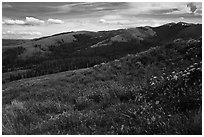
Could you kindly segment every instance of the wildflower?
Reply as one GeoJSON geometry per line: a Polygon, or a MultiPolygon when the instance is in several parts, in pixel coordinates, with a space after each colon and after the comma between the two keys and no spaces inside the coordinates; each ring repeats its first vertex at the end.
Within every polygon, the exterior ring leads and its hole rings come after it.
{"type": "Polygon", "coordinates": [[[178,76],[174,75],[174,79],[177,80],[178,76]]]}
{"type": "Polygon", "coordinates": [[[156,120],[155,116],[152,116],[151,120],[154,121],[156,120]]]}
{"type": "Polygon", "coordinates": [[[155,76],[152,78],[156,79],[158,77],[155,76]]]}
{"type": "Polygon", "coordinates": [[[124,125],[121,126],[121,131],[123,131],[124,127],[124,125]]]}
{"type": "Polygon", "coordinates": [[[147,117],[147,123],[148,125],[151,124],[149,119],[147,117]]]}

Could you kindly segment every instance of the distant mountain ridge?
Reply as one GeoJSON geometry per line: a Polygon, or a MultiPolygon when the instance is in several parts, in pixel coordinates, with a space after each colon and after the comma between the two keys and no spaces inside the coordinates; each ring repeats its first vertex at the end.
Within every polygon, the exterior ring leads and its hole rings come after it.
{"type": "MultiPolygon", "coordinates": [[[[49,47],[52,46],[58,46],[62,44],[83,43],[85,42],[83,40],[77,39],[83,35],[84,39],[86,39],[90,41],[96,41],[92,43],[83,48],[90,48],[106,46],[110,45],[114,42],[125,42],[127,43],[131,41],[131,40],[135,40],[137,44],[140,44],[142,40],[143,41],[149,41],[153,43],[162,43],[166,42],[180,38],[184,39],[193,38],[197,38],[201,36],[202,34],[202,25],[200,24],[195,24],[189,23],[179,22],[177,23],[170,23],[156,27],[140,27],[124,29],[105,31],[100,31],[96,32],[86,31],[66,32],[53,35],[39,38],[28,41],[17,45],[18,47],[22,47],[26,49],[23,54],[22,57],[31,56],[35,54],[36,52],[40,53],[44,53],[49,52],[49,47]]],[[[80,50],[82,49],[77,49],[80,50]]]]}
{"type": "Polygon", "coordinates": [[[180,38],[184,39],[195,38],[195,39],[201,36],[202,34],[202,24],[195,24],[189,23],[179,22],[177,23],[171,23],[167,24],[157,27],[154,28],[154,29],[156,32],[158,37],[157,38],[158,40],[163,41],[168,41],[180,38]],[[197,33],[196,35],[194,34],[197,33]]]}
{"type": "Polygon", "coordinates": [[[152,47],[160,46],[178,39],[188,40],[191,39],[199,39],[202,35],[202,24],[195,24],[189,23],[180,22],[176,23],[170,23],[166,24],[156,27],[151,27],[149,26],[132,28],[122,29],[106,31],[101,31],[95,32],[87,31],[65,32],[35,39],[31,40],[16,42],[18,44],[15,44],[15,40],[12,40],[10,44],[8,40],[3,40],[3,44],[9,44],[9,46],[3,45],[2,51],[3,72],[9,72],[15,70],[24,69],[22,70],[32,69],[33,73],[38,73],[35,75],[41,75],[51,73],[61,72],[66,70],[70,70],[93,66],[99,63],[106,62],[122,57],[128,54],[135,54],[140,52],[145,51],[152,47]],[[49,67],[50,71],[47,71],[49,67]]]}

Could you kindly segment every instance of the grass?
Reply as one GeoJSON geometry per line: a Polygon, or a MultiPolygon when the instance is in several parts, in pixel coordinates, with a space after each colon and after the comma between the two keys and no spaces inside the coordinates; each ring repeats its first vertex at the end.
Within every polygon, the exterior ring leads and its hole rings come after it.
{"type": "Polygon", "coordinates": [[[90,68],[84,71],[76,72],[72,75],[64,76],[39,83],[33,86],[28,87],[24,86],[16,88],[12,88],[2,93],[3,103],[3,115],[2,126],[3,134],[16,134],[20,135],[30,134],[34,135],[43,134],[61,135],[70,134],[86,134],[100,135],[104,134],[115,135],[133,135],[137,134],[144,135],[161,134],[170,135],[183,134],[181,135],[198,134],[202,134],[201,126],[202,112],[201,108],[202,100],[202,89],[201,81],[202,77],[201,64],[201,47],[199,42],[192,43],[184,42],[180,42],[167,45],[163,47],[157,47],[135,55],[129,55],[116,61],[110,62],[105,65],[102,64],[97,67],[90,68]]]}

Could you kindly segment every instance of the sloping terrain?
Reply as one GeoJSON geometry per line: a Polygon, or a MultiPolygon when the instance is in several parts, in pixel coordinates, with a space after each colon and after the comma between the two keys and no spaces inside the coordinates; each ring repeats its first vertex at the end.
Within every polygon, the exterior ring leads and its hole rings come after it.
{"type": "MultiPolygon", "coordinates": [[[[26,41],[22,40],[15,40],[15,43],[10,40],[3,40],[3,46],[7,45],[16,47],[17,46],[22,47],[26,49],[22,56],[30,56],[35,53],[35,49],[37,48],[42,51],[46,51],[48,50],[50,46],[58,46],[65,43],[73,43],[81,40],[76,36],[87,35],[85,36],[90,36],[92,40],[97,39],[96,41],[101,42],[101,41],[111,39],[111,41],[121,41],[116,38],[122,39],[122,38],[126,40],[126,42],[132,40],[130,39],[135,39],[144,40],[147,38],[155,38],[155,37],[160,40],[170,40],[181,37],[181,38],[185,37],[190,38],[196,38],[200,36],[201,36],[201,30],[202,25],[200,24],[190,24],[182,22],[178,22],[180,23],[171,23],[167,24],[157,27],[143,27],[124,29],[108,31],[91,32],[87,31],[69,32],[57,34],[50,36],[35,39],[26,41]],[[28,52],[32,54],[30,54],[26,53],[28,52]],[[186,33],[188,34],[183,34],[186,33]],[[196,33],[197,35],[194,34],[196,33]]],[[[92,46],[90,43],[89,47],[92,46]]]]}
{"type": "Polygon", "coordinates": [[[142,27],[123,29],[108,31],[91,32],[87,31],[71,32],[67,32],[53,35],[36,39],[30,40],[26,42],[12,46],[13,42],[11,40],[10,46],[3,46],[3,54],[2,59],[3,67],[3,73],[7,73],[3,75],[3,83],[18,80],[23,78],[27,78],[49,74],[51,74],[70,70],[79,69],[90,67],[103,62],[107,62],[112,61],[115,59],[120,58],[128,54],[135,54],[148,49],[152,47],[159,46],[172,41],[176,39],[187,39],[192,38],[196,39],[202,36],[202,24],[191,24],[180,22],[178,23],[171,23],[167,24],[157,27],[142,27]]]}
{"type": "Polygon", "coordinates": [[[11,82],[3,85],[2,102],[3,102],[2,111],[2,128],[3,134],[152,134],[202,134],[202,109],[201,111],[202,100],[202,39],[197,39],[181,40],[179,39],[164,45],[151,48],[149,50],[135,54],[129,54],[126,56],[106,63],[102,63],[86,69],[65,72],[11,82]]]}
{"type": "MultiPolygon", "coordinates": [[[[125,43],[126,42],[130,41],[131,39],[135,39],[139,38],[142,39],[154,35],[154,32],[150,32],[154,30],[149,29],[145,30],[140,28],[129,28],[131,29],[126,29],[116,30],[104,32],[92,32],[86,31],[70,32],[58,34],[46,37],[44,37],[32,40],[25,43],[19,44],[18,43],[18,47],[22,47],[26,49],[25,50],[19,57],[24,58],[32,56],[37,53],[40,52],[42,53],[47,52],[49,51],[49,47],[51,46],[55,46],[55,47],[65,44],[68,46],[72,43],[76,43],[80,42],[81,37],[83,34],[87,40],[87,38],[94,42],[94,38],[97,43],[103,41],[101,40],[105,40],[109,42],[105,44],[110,45],[113,43],[109,43],[115,41],[120,42],[122,41],[120,40],[118,40],[117,36],[121,36],[120,37],[119,39],[126,39],[125,43]]],[[[92,43],[90,43],[88,47],[92,47],[92,43]]],[[[15,48],[15,44],[13,44],[14,46],[15,48]]],[[[85,46],[84,46],[85,48],[87,47],[85,46]]]]}
{"type": "Polygon", "coordinates": [[[52,46],[58,46],[62,44],[63,43],[72,43],[77,40],[74,36],[74,35],[78,35],[83,34],[89,35],[90,32],[87,31],[87,32],[80,31],[78,32],[63,33],[59,35],[54,35],[49,37],[39,38],[40,39],[35,39],[32,41],[25,43],[19,46],[25,47],[24,48],[26,49],[26,53],[25,51],[21,56],[23,58],[25,58],[31,56],[37,52],[39,52],[34,50],[38,50],[43,52],[44,51],[48,51],[49,47],[52,46]]]}
{"type": "Polygon", "coordinates": [[[28,41],[30,40],[20,39],[2,39],[2,46],[12,46],[19,45],[28,41]]]}
{"type": "Polygon", "coordinates": [[[178,22],[180,23],[171,23],[167,24],[157,27],[154,28],[154,30],[156,33],[158,37],[156,37],[156,39],[162,42],[165,42],[180,38],[185,39],[193,38],[197,38],[201,36],[202,34],[202,25],[200,24],[190,24],[182,22],[178,22]]]}
{"type": "Polygon", "coordinates": [[[21,47],[21,44],[29,42],[31,40],[25,39],[2,39],[2,52],[4,52],[9,49],[12,49],[17,47],[21,47]]]}

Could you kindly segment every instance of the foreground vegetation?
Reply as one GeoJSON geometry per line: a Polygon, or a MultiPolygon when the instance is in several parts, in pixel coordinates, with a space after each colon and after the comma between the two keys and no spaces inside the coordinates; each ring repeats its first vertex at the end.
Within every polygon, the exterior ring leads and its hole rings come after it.
{"type": "Polygon", "coordinates": [[[201,39],[197,40],[190,40],[186,41],[178,40],[160,47],[151,48],[147,51],[132,55],[128,55],[115,61],[100,64],[82,71],[67,72],[65,75],[52,79],[47,76],[47,80],[37,83],[30,84],[29,86],[23,85],[19,85],[14,88],[4,89],[2,96],[3,102],[2,115],[2,128],[3,134],[96,134],[184,134],[202,134],[202,66],[202,46],[201,39]]]}

